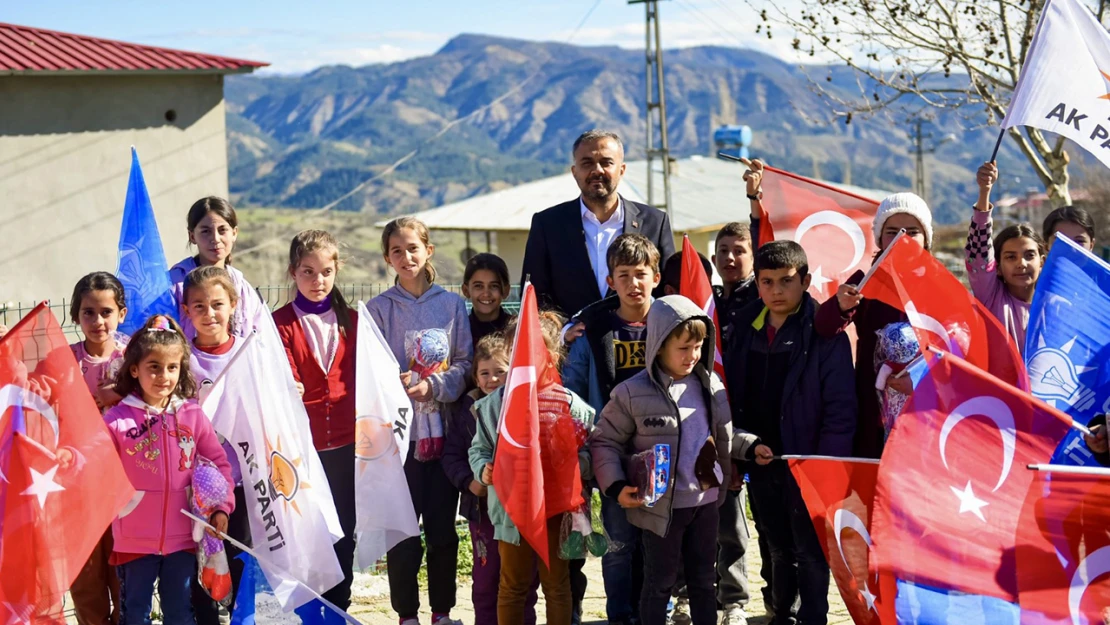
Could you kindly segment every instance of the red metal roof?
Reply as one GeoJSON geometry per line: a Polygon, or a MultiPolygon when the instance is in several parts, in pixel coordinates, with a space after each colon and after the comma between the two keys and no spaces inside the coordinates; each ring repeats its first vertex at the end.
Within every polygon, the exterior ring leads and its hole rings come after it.
{"type": "Polygon", "coordinates": [[[119,73],[123,72],[168,73],[246,73],[269,64],[260,62],[130,43],[10,24],[0,23],[0,74],[83,73],[119,73]]]}

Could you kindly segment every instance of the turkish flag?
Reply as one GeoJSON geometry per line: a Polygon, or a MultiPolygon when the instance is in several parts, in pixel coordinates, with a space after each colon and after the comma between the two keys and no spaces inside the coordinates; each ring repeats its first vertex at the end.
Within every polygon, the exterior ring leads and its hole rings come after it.
{"type": "Polygon", "coordinates": [[[912,238],[899,234],[876,263],[860,289],[863,296],[880,301],[905,312],[922,348],[929,346],[960,356],[975,366],[1016,387],[1028,390],[1029,384],[1023,360],[1013,339],[991,312],[982,305],[944,265],[912,238]]]}
{"type": "Polygon", "coordinates": [[[1033,477],[1025,465],[1048,462],[1057,445],[1073,425],[1070,418],[1028,394],[955,357],[929,354],[925,355],[929,369],[916,388],[888,438],[880,466],[873,526],[881,569],[904,581],[936,588],[1017,601],[1014,549],[1022,505],[1033,477]]]}
{"type": "Polygon", "coordinates": [[[870,556],[873,550],[871,523],[879,463],[865,458],[789,458],[789,466],[798,485],[842,598],[856,625],[895,625],[894,600],[896,591],[894,578],[887,574],[874,575],[875,568],[870,556]]]}
{"type": "Polygon", "coordinates": [[[44,302],[33,310],[0,340],[0,469],[5,477],[0,482],[0,499],[3,503],[0,533],[0,613],[7,622],[65,622],[61,614],[62,598],[117,513],[130,501],[134,493],[109,434],[55,317],[44,302]]]}
{"type": "MultiPolygon", "coordinates": [[[[857,270],[866,271],[878,249],[871,234],[872,224],[880,202],[841,190],[824,183],[770,167],[765,167],[761,185],[764,194],[762,202],[768,215],[773,215],[773,240],[793,240],[801,244],[806,251],[812,276],[811,293],[820,301],[834,295],[837,288],[857,270]]],[[[771,224],[766,215],[761,219],[760,244],[764,243],[764,224],[771,224]]]]}
{"type": "Polygon", "coordinates": [[[1098,468],[1051,469],[1035,472],[1024,506],[1018,531],[1016,555],[1019,600],[1022,610],[1022,622],[1034,625],[1042,623],[1104,622],[1110,614],[1110,508],[1110,471],[1098,468]]]}
{"type": "Polygon", "coordinates": [[[545,565],[549,567],[549,553],[543,463],[541,459],[539,393],[540,388],[556,383],[557,379],[543,338],[534,287],[528,282],[523,293],[500,415],[493,471],[494,488],[506,511],[522,537],[535,551],[545,565]]]}
{"type": "Polygon", "coordinates": [[[680,286],[679,293],[699,306],[713,322],[715,347],[714,354],[713,370],[723,382],[725,378],[724,368],[722,358],[722,346],[719,326],[715,309],[715,300],[710,280],[705,271],[698,254],[691,243],[688,237],[684,235],[683,241],[680,286]]]}

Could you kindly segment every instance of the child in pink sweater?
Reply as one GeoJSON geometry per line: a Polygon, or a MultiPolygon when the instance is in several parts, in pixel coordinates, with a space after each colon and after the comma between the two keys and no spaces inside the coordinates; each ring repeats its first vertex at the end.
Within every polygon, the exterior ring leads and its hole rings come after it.
{"type": "Polygon", "coordinates": [[[1026,329],[1028,324],[1029,309],[1038,279],[1045,262],[1046,246],[1040,235],[1027,224],[1015,224],[1004,229],[991,241],[993,229],[992,214],[993,206],[989,199],[992,186],[998,179],[998,170],[995,162],[986,162],[977,171],[979,196],[969,230],[965,259],[970,283],[974,294],[999,320],[1016,342],[1019,350],[1024,354],[1026,329]]]}
{"type": "Polygon", "coordinates": [[[189,507],[186,487],[190,485],[194,466],[203,458],[212,462],[229,482],[228,499],[210,516],[210,523],[221,532],[227,531],[228,516],[234,507],[230,465],[207,416],[193,398],[196,388],[189,371],[189,348],[180,327],[165,316],[152,317],[134,336],[126,349],[116,388],[124,399],[105,414],[105,420],[136,495],[113,523],[114,550],[111,561],[118,569],[122,592],[121,622],[126,625],[149,623],[154,586],[157,580],[165,625],[195,624],[191,600],[193,580],[197,567],[191,520],[179,512],[189,507]]]}

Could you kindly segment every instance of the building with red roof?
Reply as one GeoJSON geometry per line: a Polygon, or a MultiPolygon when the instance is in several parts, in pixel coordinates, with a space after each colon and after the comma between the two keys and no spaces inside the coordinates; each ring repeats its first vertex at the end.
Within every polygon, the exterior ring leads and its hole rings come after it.
{"type": "Polygon", "coordinates": [[[10,24],[0,23],[0,224],[6,240],[0,255],[0,301],[55,299],[70,292],[81,275],[96,270],[114,271],[132,145],[138,151],[168,260],[172,264],[188,253],[185,214],[195,200],[210,195],[228,197],[227,150],[223,89],[224,75],[250,73],[267,63],[150,46],[10,24]]]}

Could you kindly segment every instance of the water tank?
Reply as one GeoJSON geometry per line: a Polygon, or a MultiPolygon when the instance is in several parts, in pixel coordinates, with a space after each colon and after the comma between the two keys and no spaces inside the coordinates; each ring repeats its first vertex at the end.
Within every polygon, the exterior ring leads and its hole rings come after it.
{"type": "Polygon", "coordinates": [[[751,128],[745,125],[725,125],[714,131],[713,140],[717,151],[741,158],[749,158],[749,147],[752,142],[753,134],[751,128]]]}

